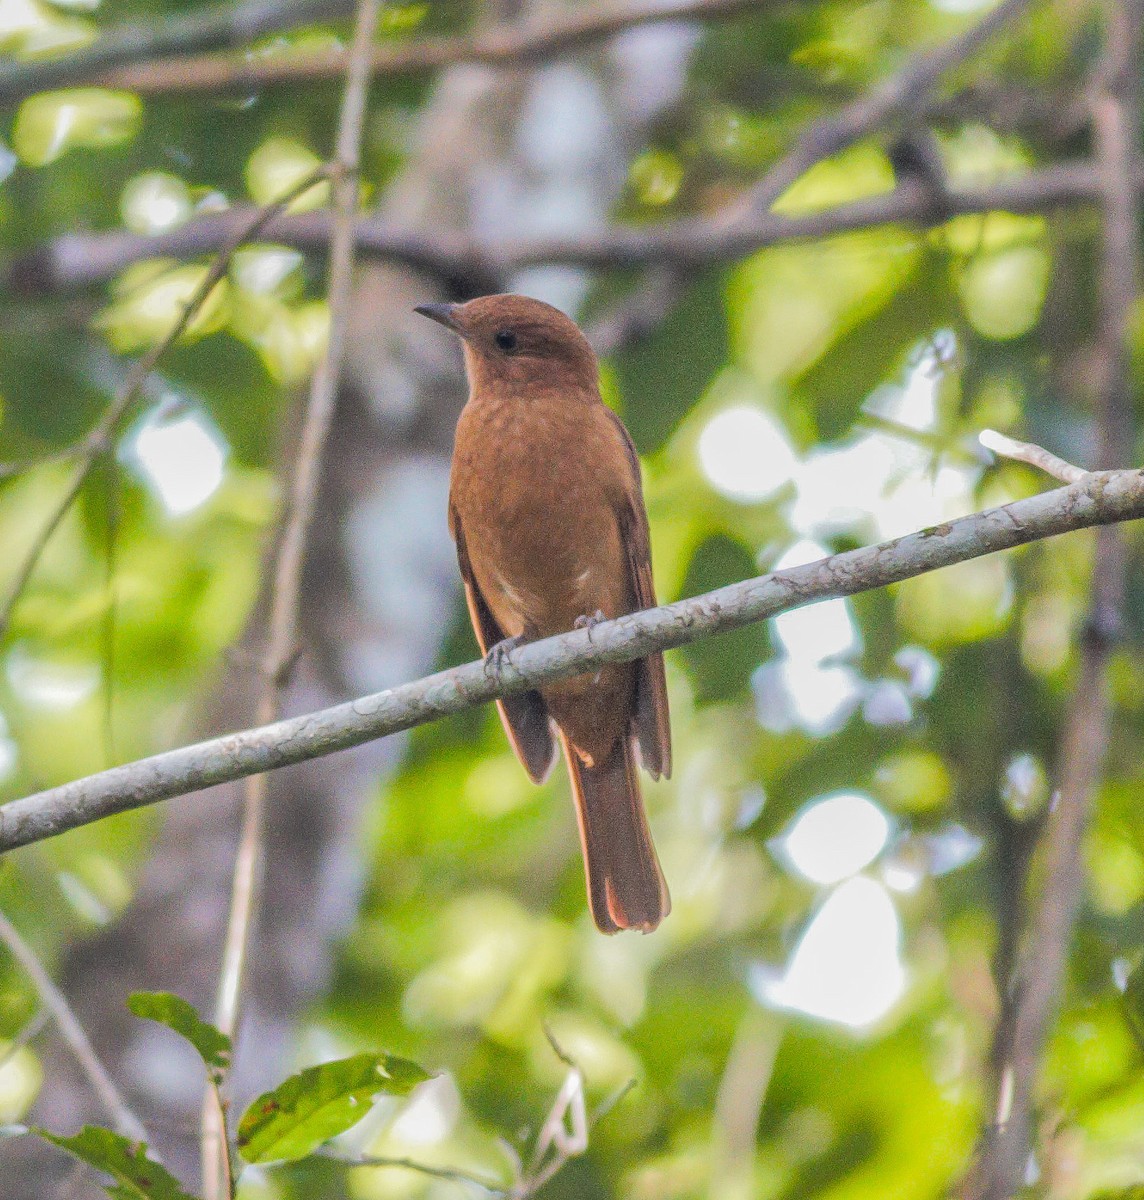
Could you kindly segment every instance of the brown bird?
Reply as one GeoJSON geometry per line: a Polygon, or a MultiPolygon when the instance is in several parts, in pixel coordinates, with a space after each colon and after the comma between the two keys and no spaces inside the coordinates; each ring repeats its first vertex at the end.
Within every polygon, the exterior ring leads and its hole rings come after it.
{"type": "MultiPolygon", "coordinates": [[[[491,295],[461,305],[427,304],[415,310],[455,331],[462,338],[470,395],[457,427],[452,469],[449,516],[473,627],[485,655],[656,605],[638,457],[623,423],[600,399],[597,358],[575,322],[548,304],[519,295],[491,295]]],[[[609,665],[595,673],[497,701],[502,720],[517,755],[534,782],[544,780],[555,758],[553,725],[562,743],[576,804],[591,911],[601,931],[653,930],[669,912],[670,897],[653,847],[640,793],[635,754],[654,778],[670,774],[670,731],[662,654],[629,664],[609,665]]]]}

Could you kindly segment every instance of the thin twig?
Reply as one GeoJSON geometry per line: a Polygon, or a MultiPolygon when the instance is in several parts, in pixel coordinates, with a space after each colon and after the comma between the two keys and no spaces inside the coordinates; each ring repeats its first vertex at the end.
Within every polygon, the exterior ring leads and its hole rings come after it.
{"type": "Polygon", "coordinates": [[[0,808],[0,853],[125,811],[276,768],[310,760],[471,709],[497,698],[598,670],[603,664],[630,661],[767,619],[820,600],[855,595],[988,554],[1073,531],[1144,517],[1144,471],[1092,472],[1076,484],[944,523],[934,528],[730,585],[704,595],[636,613],[512,649],[495,670],[480,660],[333,707],[162,753],[7,803],[0,808]]]}
{"type": "MultiPolygon", "coordinates": [[[[366,1154],[348,1157],[326,1148],[318,1152],[323,1156],[351,1168],[374,1167],[403,1169],[451,1182],[466,1184],[482,1189],[489,1195],[514,1200],[528,1200],[558,1173],[572,1156],[585,1152],[589,1133],[636,1087],[636,1079],[629,1079],[590,1113],[583,1111],[583,1080],[578,1068],[572,1065],[539,1132],[533,1158],[533,1167],[510,1188],[457,1168],[438,1166],[407,1158],[366,1154]],[[571,1137],[564,1124],[565,1115],[578,1101],[579,1107],[571,1137]]],[[[553,1042],[553,1047],[561,1061],[570,1062],[553,1042]]]]}
{"type": "Polygon", "coordinates": [[[509,1191],[500,1185],[456,1168],[437,1166],[402,1157],[393,1157],[370,1155],[345,1156],[324,1148],[319,1153],[323,1157],[352,1168],[373,1167],[403,1169],[452,1182],[467,1184],[481,1188],[492,1196],[509,1197],[509,1191]]]}
{"type": "MultiPolygon", "coordinates": [[[[911,178],[890,192],[810,213],[792,214],[770,211],[683,218],[645,226],[611,226],[601,230],[560,236],[542,235],[490,241],[456,231],[402,226],[375,215],[361,215],[354,224],[357,248],[362,257],[396,263],[445,282],[475,278],[502,279],[519,270],[540,265],[565,265],[602,270],[711,267],[738,260],[765,247],[822,238],[888,225],[908,225],[921,229],[940,226],[952,217],[993,212],[1038,213],[1100,201],[1100,176],[1093,164],[1076,160],[1033,171],[977,188],[945,192],[936,206],[933,191],[911,178]]],[[[41,295],[83,289],[106,282],[131,263],[158,255],[182,259],[216,251],[249,216],[249,210],[239,207],[226,212],[199,217],[168,233],[152,236],[126,232],[64,234],[15,259],[0,282],[16,295],[41,295]]],[[[310,253],[326,253],[331,235],[330,213],[318,211],[280,217],[266,229],[267,237],[310,253]]],[[[1137,174],[1137,185],[1144,187],[1144,174],[1137,174]]]]}
{"type": "Polygon", "coordinates": [[[1013,439],[992,429],[986,429],[981,432],[978,439],[981,445],[1000,456],[1033,466],[1064,483],[1071,484],[1083,478],[1089,472],[1064,460],[1038,445],[1013,439]]]}
{"type": "Polygon", "coordinates": [[[513,1200],[528,1200],[549,1182],[571,1158],[584,1154],[588,1148],[590,1128],[585,1098],[585,1081],[579,1067],[571,1066],[539,1131],[530,1166],[525,1176],[512,1191],[513,1200]]]}
{"type": "Polygon", "coordinates": [[[63,495],[44,524],[17,570],[8,594],[0,608],[0,639],[4,636],[14,610],[48,543],[76,499],[101,456],[112,451],[116,434],[142,392],[149,376],[163,356],[186,330],[227,272],[233,254],[245,242],[256,236],[297,198],[326,176],[326,168],[322,167],[303,180],[280,199],[250,214],[224,243],[166,336],[134,364],[121,391],[77,452],[78,461],[63,495]]]}
{"type": "Polygon", "coordinates": [[[582,1071],[558,1044],[547,1026],[544,1031],[555,1054],[569,1069],[538,1134],[529,1170],[522,1173],[508,1194],[512,1200],[531,1200],[571,1159],[587,1152],[591,1133],[637,1084],[635,1079],[629,1079],[591,1111],[586,1108],[585,1080],[582,1071]]]}
{"type": "MultiPolygon", "coordinates": [[[[499,25],[472,35],[420,39],[407,43],[374,46],[368,65],[370,75],[392,77],[428,71],[458,63],[478,63],[495,66],[517,66],[547,61],[639,26],[688,19],[709,21],[775,5],[775,0],[630,0],[625,4],[594,7],[553,19],[499,25]]],[[[294,84],[339,77],[345,73],[352,52],[337,48],[319,54],[234,57],[228,54],[154,60],[98,73],[86,80],[100,86],[130,90],[140,95],[183,94],[191,92],[253,92],[273,85],[294,84]]]]}
{"type": "Polygon", "coordinates": [[[714,1148],[711,1191],[713,1195],[749,1195],[754,1177],[759,1123],[784,1031],[782,1019],[754,1004],[749,1004],[736,1032],[717,1091],[714,1114],[714,1148]]]}
{"type": "MultiPolygon", "coordinates": [[[[1034,1148],[1035,1096],[1047,1039],[1057,1010],[1084,882],[1082,847],[1092,803],[1104,767],[1111,722],[1108,665],[1121,626],[1126,572],[1123,540],[1115,527],[1099,530],[1093,570],[1089,614],[1081,646],[1079,675],[1067,711],[1057,767],[1057,790],[1043,836],[1043,882],[1041,894],[1031,901],[1032,913],[1013,979],[998,982],[1013,1000],[1003,1006],[994,1041],[993,1122],[983,1133],[977,1161],[962,1191],[969,1200],[1007,1200],[1023,1185],[1034,1148]]],[[[1135,183],[1135,156],[1139,141],[1139,57],[1144,24],[1142,0],[1108,0],[1106,7],[1106,45],[1101,84],[1094,97],[1093,114],[1105,205],[1098,326],[1104,374],[1096,405],[1097,467],[1104,467],[1132,443],[1132,393],[1126,335],[1138,292],[1138,198],[1135,183]]]]}
{"type": "MultiPolygon", "coordinates": [[[[313,376],[299,444],[284,528],[273,565],[265,672],[255,718],[260,725],[278,718],[288,669],[296,654],[299,603],[307,539],[316,506],[324,448],[332,418],[344,351],[346,321],[350,305],[354,249],[353,224],[358,204],[360,155],[369,80],[369,57],[381,0],[359,0],[335,147],[334,209],[327,291],[329,330],[326,348],[313,376]]],[[[236,1033],[249,944],[258,909],[268,783],[265,775],[248,776],[244,795],[242,825],[236,860],[215,1012],[216,1025],[230,1037],[236,1033]]],[[[205,1099],[202,1148],[204,1185],[208,1200],[218,1196],[229,1182],[218,1153],[225,1139],[224,1115],[215,1094],[209,1090],[205,1099]]]]}
{"type": "Polygon", "coordinates": [[[143,1124],[132,1111],[108,1072],[99,1059],[85,1031],[65,997],[55,985],[32,948],[28,945],[4,913],[0,911],[0,938],[34,985],[42,1003],[55,1020],[64,1038],[118,1131],[128,1138],[150,1145],[150,1139],[143,1124]]]}
{"type": "Polygon", "coordinates": [[[105,568],[105,609],[102,619],[103,663],[103,735],[105,763],[112,766],[117,759],[114,722],[115,714],[115,686],[117,669],[116,652],[116,629],[119,598],[117,585],[118,539],[120,524],[119,467],[114,455],[109,455],[107,461],[105,568]]]}

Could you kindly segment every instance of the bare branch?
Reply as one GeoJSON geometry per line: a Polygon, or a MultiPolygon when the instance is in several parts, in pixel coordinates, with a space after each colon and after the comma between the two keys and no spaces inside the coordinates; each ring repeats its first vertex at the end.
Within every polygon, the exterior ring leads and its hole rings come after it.
{"type": "MultiPolygon", "coordinates": [[[[327,287],[329,326],[326,349],[312,378],[284,527],[273,566],[265,672],[255,720],[264,725],[280,716],[282,693],[296,650],[299,602],[308,535],[315,511],[324,450],[333,414],[344,351],[346,322],[350,305],[354,249],[353,222],[358,207],[360,156],[369,78],[369,54],[377,23],[380,0],[359,0],[335,147],[333,225],[327,287]]],[[[249,943],[258,910],[268,783],[264,773],[247,777],[241,827],[215,1012],[216,1025],[232,1038],[236,1030],[249,943]]],[[[224,1115],[216,1093],[208,1092],[205,1101],[202,1145],[204,1184],[209,1199],[225,1194],[230,1175],[219,1151],[227,1144],[224,1115]]]]}
{"type": "Polygon", "coordinates": [[[133,1140],[151,1144],[149,1136],[141,1121],[134,1114],[108,1072],[99,1059],[79,1020],[64,996],[55,985],[35,953],[4,914],[0,911],[0,938],[32,982],[45,1008],[49,1011],[118,1131],[133,1140]]]}
{"type": "MultiPolygon", "coordinates": [[[[1103,771],[1111,724],[1108,665],[1121,624],[1125,582],[1124,545],[1118,529],[1104,527],[1098,534],[1087,626],[1081,646],[1080,670],[1066,716],[1057,767],[1058,788],[1043,834],[1043,888],[1030,903],[1032,912],[1012,978],[998,981],[1009,1001],[1003,1005],[994,1040],[993,1123],[983,1133],[977,1162],[963,1189],[966,1200],[1006,1200],[1021,1188],[1034,1147],[1036,1090],[1046,1043],[1057,1011],[1084,880],[1082,845],[1092,803],[1103,771]]],[[[1129,374],[1127,333],[1138,290],[1138,199],[1135,158],[1140,136],[1138,75],[1144,12],[1140,0],[1107,0],[1103,79],[1092,104],[1104,213],[1099,324],[1103,377],[1096,410],[1097,466],[1104,467],[1132,443],[1132,387],[1129,374]]]]}
{"type": "Polygon", "coordinates": [[[837,153],[883,126],[893,117],[919,108],[944,75],[961,65],[1004,27],[1020,17],[1030,5],[1031,0],[1002,0],[976,25],[927,54],[918,56],[903,70],[853,101],[838,112],[813,123],[805,129],[792,149],[748,193],[745,203],[747,210],[766,211],[800,177],[816,163],[837,153]]]}
{"type": "MultiPolygon", "coordinates": [[[[472,35],[420,39],[409,43],[374,46],[369,64],[370,74],[391,77],[419,73],[459,63],[517,66],[547,61],[639,26],[681,20],[715,20],[774,5],[774,0],[629,0],[626,4],[595,7],[586,11],[571,11],[560,19],[503,25],[472,35]]],[[[340,48],[319,54],[236,58],[228,54],[160,59],[77,76],[72,81],[128,90],[144,96],[212,92],[254,91],[273,85],[296,84],[338,77],[346,72],[349,54],[340,48]]]]}
{"type": "Polygon", "coordinates": [[[163,753],[14,801],[0,807],[0,853],[121,812],[261,772],[316,758],[467,710],[501,696],[594,671],[605,663],[629,661],[766,619],[816,601],[858,594],[964,561],[1063,533],[1144,517],[1144,471],[1126,470],[1090,473],[1076,484],[969,516],[897,539],[735,584],[709,593],[513,649],[498,671],[478,661],[337,706],[163,753]]]}
{"type": "Polygon", "coordinates": [[[1077,482],[1087,474],[1085,470],[1065,461],[1039,445],[1015,440],[990,428],[981,432],[978,439],[981,445],[1002,457],[1026,463],[1035,467],[1066,484],[1077,482]]]}
{"type": "Polygon", "coordinates": [[[92,46],[62,57],[30,62],[8,62],[0,67],[0,105],[12,104],[36,92],[86,82],[102,72],[127,63],[170,55],[183,55],[241,45],[273,32],[348,15],[352,10],[351,0],[254,0],[239,7],[227,2],[198,8],[192,12],[156,16],[145,24],[117,25],[102,32],[92,46]]]}
{"type": "MultiPolygon", "coordinates": [[[[456,231],[410,229],[371,215],[358,217],[354,229],[358,251],[365,257],[396,263],[448,282],[475,278],[497,280],[526,267],[554,264],[603,269],[692,267],[732,262],[766,246],[825,237],[890,224],[906,224],[922,228],[940,226],[953,216],[994,212],[1033,213],[1100,200],[1101,184],[1097,169],[1084,162],[1068,162],[974,189],[945,193],[936,204],[932,191],[913,179],[887,193],[807,214],[748,212],[736,217],[686,218],[643,227],[613,226],[602,231],[556,237],[523,237],[489,243],[456,231]]],[[[15,260],[4,283],[16,294],[32,295],[78,289],[104,283],[133,262],[156,256],[186,258],[218,250],[249,218],[249,208],[201,217],[163,235],[147,236],[124,231],[64,235],[15,260]]],[[[326,211],[278,217],[264,228],[265,237],[313,253],[326,252],[332,223],[326,211]]]]}
{"type": "Polygon", "coordinates": [[[249,214],[226,241],[169,332],[157,345],[135,363],[118,398],[110,405],[97,425],[76,450],[77,463],[67,487],[38,534],[16,573],[8,595],[0,606],[0,639],[6,631],[13,611],[29,581],[45,548],[79,494],[102,454],[110,451],[122,423],[142,393],[148,377],[162,357],[186,330],[226,274],[233,254],[243,243],[256,236],[296,198],[314,186],[327,173],[324,166],[309,176],[279,200],[249,214]]]}

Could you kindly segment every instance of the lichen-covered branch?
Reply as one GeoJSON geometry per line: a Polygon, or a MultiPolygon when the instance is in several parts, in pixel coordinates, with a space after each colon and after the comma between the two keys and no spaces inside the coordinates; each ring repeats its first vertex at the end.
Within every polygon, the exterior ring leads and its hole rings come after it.
{"type": "Polygon", "coordinates": [[[1124,470],[1089,474],[1073,485],[955,520],[931,529],[742,582],[695,597],[513,649],[497,671],[478,661],[330,708],[156,755],[0,806],[0,852],[41,840],[111,815],[268,770],[312,759],[458,713],[501,696],[581,674],[607,663],[625,661],[700,640],[818,601],[867,591],[974,558],[1079,529],[1144,517],[1144,471],[1124,470]]]}

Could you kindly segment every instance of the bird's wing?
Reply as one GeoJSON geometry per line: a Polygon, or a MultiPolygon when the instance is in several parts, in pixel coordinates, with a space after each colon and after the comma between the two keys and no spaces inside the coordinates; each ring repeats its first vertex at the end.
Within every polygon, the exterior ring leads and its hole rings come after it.
{"type": "MultiPolygon", "coordinates": [[[[606,406],[602,406],[623,443],[631,473],[632,486],[624,489],[618,512],[622,539],[627,551],[630,589],[637,609],[653,608],[656,603],[651,561],[649,528],[642,495],[642,478],[638,456],[629,434],[618,416],[606,406]]],[[[654,653],[636,662],[636,696],[633,720],[643,766],[656,778],[669,776],[671,771],[671,742],[668,703],[662,653],[654,653]]]]}
{"type": "MultiPolygon", "coordinates": [[[[539,692],[531,690],[514,694],[497,700],[497,705],[504,727],[515,752],[531,778],[538,783],[543,781],[555,761],[556,748],[551,732],[547,708],[539,692]]],[[[507,636],[498,624],[482,594],[468,558],[462,526],[456,508],[451,504],[449,510],[449,528],[454,538],[471,622],[482,652],[486,654],[507,636]]]]}

